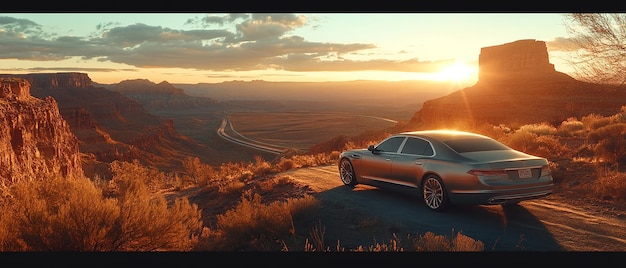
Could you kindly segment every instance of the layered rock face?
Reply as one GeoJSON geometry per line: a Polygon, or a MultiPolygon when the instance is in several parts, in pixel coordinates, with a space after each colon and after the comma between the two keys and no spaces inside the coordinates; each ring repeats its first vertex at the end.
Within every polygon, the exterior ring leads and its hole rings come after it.
{"type": "Polygon", "coordinates": [[[546,45],[544,41],[526,39],[500,45],[482,48],[479,57],[479,83],[488,83],[512,81],[531,78],[544,80],[547,79],[558,79],[567,78],[555,71],[554,65],[550,63],[546,45]]]}
{"type": "Polygon", "coordinates": [[[18,78],[0,78],[0,183],[6,185],[21,180],[40,180],[48,178],[57,174],[66,177],[78,177],[83,175],[78,144],[78,140],[71,131],[66,121],[61,117],[56,101],[50,97],[44,100],[36,98],[30,95],[30,83],[26,80],[18,78]]]}
{"type": "MultiPolygon", "coordinates": [[[[19,75],[23,78],[29,81],[32,88],[43,88],[47,89],[52,88],[64,88],[68,87],[79,88],[84,88],[93,87],[93,83],[86,73],[70,72],[65,73],[57,73],[53,75],[47,74],[31,74],[19,75]]],[[[14,75],[8,75],[11,76],[16,76],[14,75]]]]}

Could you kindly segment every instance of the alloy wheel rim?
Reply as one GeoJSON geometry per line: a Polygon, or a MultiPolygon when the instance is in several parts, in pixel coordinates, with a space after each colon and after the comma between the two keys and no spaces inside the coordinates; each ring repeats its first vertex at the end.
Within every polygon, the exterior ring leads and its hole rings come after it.
{"type": "Polygon", "coordinates": [[[429,178],[426,182],[424,186],[424,200],[429,207],[433,209],[437,209],[441,206],[443,199],[443,189],[441,185],[437,180],[433,178],[429,178]]]}
{"type": "Polygon", "coordinates": [[[341,177],[342,181],[346,184],[349,184],[352,180],[352,175],[351,168],[349,162],[345,161],[342,162],[340,173],[341,171],[341,177]]]}

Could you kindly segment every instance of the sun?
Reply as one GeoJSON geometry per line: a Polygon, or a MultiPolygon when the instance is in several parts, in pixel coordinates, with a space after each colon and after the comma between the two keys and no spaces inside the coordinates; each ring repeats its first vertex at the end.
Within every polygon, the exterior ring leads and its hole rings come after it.
{"type": "Polygon", "coordinates": [[[436,74],[435,75],[437,80],[444,81],[448,81],[457,82],[470,80],[474,79],[476,73],[475,69],[462,62],[457,61],[451,65],[445,68],[436,74]]]}

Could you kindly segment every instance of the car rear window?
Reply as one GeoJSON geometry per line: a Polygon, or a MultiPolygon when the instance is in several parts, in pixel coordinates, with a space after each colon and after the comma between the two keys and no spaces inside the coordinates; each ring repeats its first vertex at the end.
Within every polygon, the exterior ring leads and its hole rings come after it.
{"type": "Polygon", "coordinates": [[[443,142],[455,151],[459,153],[473,152],[482,151],[505,150],[511,149],[509,147],[495,140],[487,139],[465,139],[461,140],[449,140],[443,142]]]}

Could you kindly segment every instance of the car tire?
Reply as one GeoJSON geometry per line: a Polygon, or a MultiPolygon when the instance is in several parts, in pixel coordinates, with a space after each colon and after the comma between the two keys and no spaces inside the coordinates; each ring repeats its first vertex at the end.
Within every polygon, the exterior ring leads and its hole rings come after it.
{"type": "Polygon", "coordinates": [[[344,158],[340,160],[339,168],[339,172],[341,180],[343,183],[345,185],[353,187],[357,184],[356,175],[354,171],[354,169],[350,160],[345,158],[344,158]]]}
{"type": "Polygon", "coordinates": [[[437,212],[442,211],[449,206],[448,194],[442,181],[438,176],[434,175],[428,175],[424,180],[421,187],[423,200],[427,207],[432,210],[437,212]]]}

